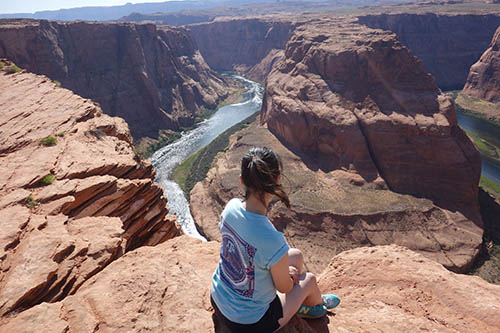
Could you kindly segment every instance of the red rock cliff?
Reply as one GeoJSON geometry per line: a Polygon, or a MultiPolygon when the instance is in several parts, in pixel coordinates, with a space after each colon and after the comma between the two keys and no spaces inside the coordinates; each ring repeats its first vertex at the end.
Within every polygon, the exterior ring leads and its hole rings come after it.
{"type": "Polygon", "coordinates": [[[439,87],[444,90],[457,89],[462,89],[465,83],[471,65],[474,64],[487,47],[495,31],[500,24],[500,15],[447,15],[425,14],[380,14],[380,15],[359,16],[359,22],[370,27],[393,31],[403,43],[417,55],[425,65],[427,70],[434,76],[439,87]]]}
{"type": "Polygon", "coordinates": [[[200,55],[195,43],[184,29],[166,27],[158,28],[152,24],[61,22],[26,20],[0,20],[0,57],[6,57],[21,67],[38,74],[44,74],[76,93],[99,103],[106,114],[124,118],[130,126],[132,134],[135,138],[147,136],[156,137],[160,129],[176,129],[180,126],[193,125],[196,114],[204,107],[214,108],[220,99],[227,94],[227,85],[222,78],[210,70],[200,55]]]}
{"type": "Polygon", "coordinates": [[[468,95],[486,100],[495,103],[500,102],[500,27],[496,32],[489,46],[478,61],[471,68],[463,92],[468,95]]]}
{"type": "Polygon", "coordinates": [[[128,127],[122,119],[103,115],[100,108],[89,100],[82,98],[63,88],[59,88],[46,77],[23,73],[10,75],[0,72],[0,102],[1,114],[0,137],[0,315],[19,312],[42,302],[55,302],[75,293],[84,282],[99,272],[125,252],[144,245],[155,245],[180,234],[174,218],[167,216],[168,210],[162,188],[153,183],[154,170],[149,162],[138,160],[133,151],[128,127]]]}

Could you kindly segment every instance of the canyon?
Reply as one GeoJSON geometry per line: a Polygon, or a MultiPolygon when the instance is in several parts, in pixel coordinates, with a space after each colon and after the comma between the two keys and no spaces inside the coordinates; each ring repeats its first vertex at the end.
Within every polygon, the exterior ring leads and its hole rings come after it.
{"type": "Polygon", "coordinates": [[[2,20],[0,24],[0,57],[6,58],[31,72],[45,75],[58,82],[64,87],[84,97],[99,103],[104,113],[113,116],[120,116],[129,124],[132,135],[136,140],[145,137],[157,138],[160,131],[194,125],[196,116],[203,110],[215,108],[220,101],[228,95],[228,84],[224,78],[211,70],[200,55],[195,43],[183,28],[166,27],[158,28],[154,24],[106,23],[72,22],[68,23],[31,20],[2,20]]]}
{"type": "MultiPolygon", "coordinates": [[[[254,145],[267,145],[279,153],[285,166],[282,180],[293,204],[290,210],[278,203],[271,206],[269,217],[291,245],[300,248],[306,256],[306,267],[318,276],[321,290],[339,295],[343,304],[320,320],[293,319],[282,332],[374,331],[397,332],[419,328],[433,332],[499,331],[500,288],[477,277],[455,273],[470,271],[482,250],[483,224],[478,205],[479,153],[457,123],[454,104],[438,87],[457,86],[466,79],[460,74],[472,56],[465,43],[457,46],[457,62],[434,68],[406,43],[423,38],[432,31],[430,22],[449,27],[460,22],[487,22],[474,35],[482,43],[497,15],[426,15],[374,17],[305,14],[301,16],[222,18],[183,27],[169,27],[143,23],[103,23],[0,20],[0,56],[3,69],[11,67],[11,60],[26,70],[11,75],[0,71],[0,105],[3,111],[0,126],[1,191],[0,272],[0,330],[16,332],[77,332],[126,331],[227,332],[209,304],[209,282],[218,261],[219,244],[218,217],[228,199],[242,195],[238,180],[241,155],[254,145]],[[201,109],[214,107],[227,94],[231,84],[212,69],[237,71],[266,84],[260,119],[230,137],[229,148],[216,156],[205,180],[196,184],[190,195],[192,214],[201,232],[210,240],[206,244],[182,234],[160,186],[154,184],[155,172],[150,162],[139,159],[133,151],[132,137],[157,136],[160,131],[191,125],[201,109]],[[407,24],[429,25],[422,35],[404,39],[407,24]],[[388,22],[396,22],[387,32],[378,28],[388,22]],[[431,73],[447,74],[435,80],[431,73]]],[[[436,45],[447,39],[460,41],[465,31],[447,34],[443,33],[429,44],[436,45]]]]}

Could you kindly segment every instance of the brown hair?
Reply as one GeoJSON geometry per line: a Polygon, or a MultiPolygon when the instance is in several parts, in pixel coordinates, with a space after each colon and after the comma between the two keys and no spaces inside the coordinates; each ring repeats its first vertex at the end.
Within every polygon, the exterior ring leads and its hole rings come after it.
{"type": "Polygon", "coordinates": [[[282,171],[282,162],[278,155],[269,148],[265,147],[253,147],[243,156],[241,166],[241,173],[242,181],[246,188],[245,195],[245,199],[248,199],[251,193],[256,194],[259,199],[265,204],[264,197],[264,193],[270,193],[275,195],[290,209],[290,202],[287,194],[283,189],[282,185],[276,182],[282,171]]]}

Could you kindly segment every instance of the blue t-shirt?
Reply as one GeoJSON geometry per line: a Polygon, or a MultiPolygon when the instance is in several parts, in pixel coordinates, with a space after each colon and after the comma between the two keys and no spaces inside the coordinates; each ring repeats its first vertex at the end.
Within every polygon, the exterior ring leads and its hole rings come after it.
{"type": "Polygon", "coordinates": [[[270,268],[280,260],[288,251],[289,247],[282,233],[278,232],[266,216],[250,212],[245,210],[240,199],[232,199],[226,206],[221,215],[219,226],[222,236],[219,264],[213,276],[211,295],[223,315],[231,321],[242,324],[250,324],[258,322],[263,316],[276,296],[276,290],[271,276],[270,268]]]}

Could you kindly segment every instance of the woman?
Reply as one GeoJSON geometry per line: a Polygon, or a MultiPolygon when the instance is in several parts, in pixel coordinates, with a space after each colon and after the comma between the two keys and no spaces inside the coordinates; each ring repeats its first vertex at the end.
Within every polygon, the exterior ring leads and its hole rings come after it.
{"type": "Polygon", "coordinates": [[[282,169],[282,165],[278,155],[267,147],[253,147],[242,158],[240,182],[245,187],[245,200],[233,199],[225,206],[219,226],[222,236],[220,259],[212,280],[211,301],[215,310],[229,328],[234,332],[272,332],[281,328],[296,314],[310,318],[318,318],[326,314],[326,308],[332,308],[338,305],[340,301],[335,295],[321,295],[314,274],[305,272],[302,253],[298,250],[289,247],[282,233],[277,231],[267,217],[269,203],[275,196],[290,209],[290,202],[279,181],[282,169]]]}

